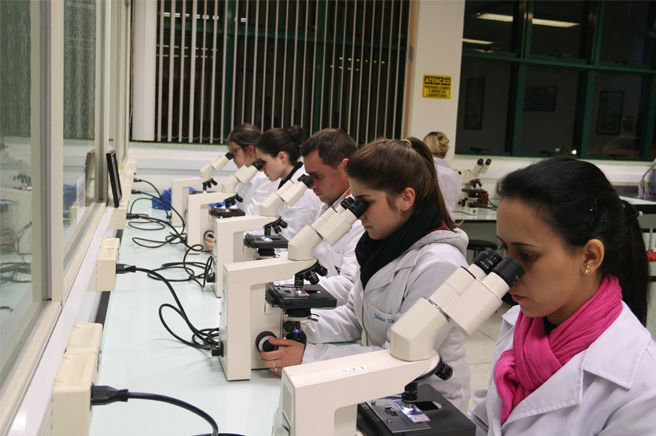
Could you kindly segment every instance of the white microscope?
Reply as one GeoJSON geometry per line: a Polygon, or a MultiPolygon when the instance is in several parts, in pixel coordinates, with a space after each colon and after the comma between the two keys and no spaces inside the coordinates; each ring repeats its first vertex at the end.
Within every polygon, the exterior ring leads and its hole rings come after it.
{"type": "Polygon", "coordinates": [[[301,274],[315,270],[318,263],[312,254],[315,248],[323,239],[333,245],[350,230],[353,224],[364,212],[367,206],[357,201],[341,213],[326,211],[330,218],[321,218],[316,222],[318,229],[311,225],[305,226],[288,244],[288,258],[274,258],[223,265],[222,300],[219,333],[222,354],[219,358],[228,381],[251,379],[251,369],[265,368],[260,359],[259,350],[268,337],[281,337],[287,326],[310,317],[310,308],[335,307],[336,301],[328,292],[319,287],[312,289],[303,288],[301,274]],[[295,275],[298,279],[293,287],[271,286],[267,292],[267,283],[288,279],[295,275]]]}
{"type": "Polygon", "coordinates": [[[418,381],[435,374],[446,380],[450,375],[450,369],[433,349],[435,339],[451,320],[469,336],[502,305],[501,298],[524,273],[523,268],[511,257],[501,260],[499,255],[489,249],[479,255],[468,268],[459,268],[428,298],[420,299],[392,326],[391,349],[289,367],[283,370],[280,406],[276,418],[275,436],[353,436],[356,432],[358,404],[374,413],[376,404],[382,403],[382,422],[393,427],[401,421],[413,430],[423,429],[415,422],[417,414],[429,415],[412,404],[412,398],[406,398],[418,381]],[[401,401],[382,398],[404,392],[401,401]]]}
{"type": "Polygon", "coordinates": [[[272,257],[274,248],[286,248],[288,243],[286,239],[278,235],[272,234],[272,230],[287,225],[278,216],[278,209],[284,203],[293,206],[314,183],[308,175],[302,175],[296,182],[289,180],[275,192],[271,193],[260,205],[260,214],[256,215],[214,220],[214,248],[213,252],[215,281],[214,288],[217,297],[221,297],[222,292],[220,282],[224,265],[237,262],[255,260],[262,256],[261,251],[269,250],[266,254],[272,257]],[[265,228],[263,236],[248,235],[244,238],[244,232],[256,230],[265,228]]]}
{"type": "Polygon", "coordinates": [[[212,172],[216,170],[220,170],[235,156],[229,152],[224,155],[220,155],[206,165],[200,170],[199,177],[178,179],[172,180],[171,204],[172,208],[176,210],[180,215],[173,213],[171,217],[171,224],[176,227],[184,225],[180,217],[184,217],[187,210],[189,191],[189,187],[202,185],[204,191],[217,184],[211,177],[212,172]]]}
{"type": "Polygon", "coordinates": [[[488,159],[479,158],[476,163],[473,169],[465,171],[465,174],[461,174],[463,185],[460,201],[454,207],[454,211],[460,211],[472,214],[478,214],[478,208],[487,208],[489,196],[488,192],[482,188],[482,184],[480,178],[481,175],[486,173],[492,161],[488,159]]]}
{"type": "MultiPolygon", "coordinates": [[[[231,209],[210,208],[210,204],[224,202],[227,204],[243,200],[236,193],[236,188],[239,183],[248,183],[262,168],[264,164],[260,161],[255,161],[251,166],[243,166],[237,171],[231,175],[222,183],[221,192],[205,192],[188,195],[187,220],[187,245],[192,246],[198,244],[203,244],[205,234],[214,229],[214,222],[217,217],[240,216],[245,215],[242,211],[231,209]]],[[[200,252],[192,250],[190,253],[198,254],[200,252]]]]}

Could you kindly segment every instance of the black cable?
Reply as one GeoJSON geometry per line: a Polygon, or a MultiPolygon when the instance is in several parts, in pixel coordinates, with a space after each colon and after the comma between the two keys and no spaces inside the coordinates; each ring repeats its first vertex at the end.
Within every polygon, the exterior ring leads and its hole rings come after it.
{"type": "MultiPolygon", "coordinates": [[[[206,262],[188,262],[186,261],[188,254],[192,250],[188,249],[183,257],[182,262],[171,262],[162,264],[160,268],[157,268],[153,271],[162,271],[172,269],[183,269],[189,276],[185,279],[167,279],[171,282],[178,282],[193,281],[201,287],[201,289],[204,289],[208,281],[209,274],[213,263],[213,257],[209,256],[206,262]],[[204,272],[198,274],[191,268],[202,268],[204,272]],[[202,279],[202,284],[198,281],[202,279]]],[[[157,278],[148,276],[151,278],[157,278]]]]}
{"type": "Polygon", "coordinates": [[[136,182],[142,182],[147,184],[151,186],[155,191],[156,192],[161,205],[165,213],[167,219],[171,220],[171,212],[164,207],[164,203],[166,203],[166,202],[163,198],[160,192],[155,185],[148,181],[143,179],[134,178],[133,181],[136,182]]]}
{"type": "Polygon", "coordinates": [[[130,392],[126,389],[119,390],[109,386],[93,386],[91,394],[91,405],[106,405],[117,401],[126,402],[130,399],[136,399],[163,402],[180,407],[193,413],[202,418],[209,423],[212,428],[212,432],[209,436],[218,436],[220,435],[217,423],[211,416],[202,410],[190,404],[175,398],[157,394],[130,392]]]}
{"type": "MultiPolygon", "coordinates": [[[[171,211],[175,212],[181,220],[182,224],[182,228],[180,232],[181,233],[183,233],[186,225],[185,221],[181,214],[168,202],[160,197],[160,198],[157,199],[163,202],[161,203],[168,205],[171,209],[171,211]]],[[[157,198],[157,197],[149,193],[136,190],[132,189],[132,194],[141,194],[146,195],[153,198],[157,198]]]]}
{"type": "Polygon", "coordinates": [[[213,356],[222,355],[222,345],[218,339],[219,335],[219,327],[200,329],[196,328],[190,321],[176,293],[168,280],[155,271],[124,264],[117,264],[116,269],[117,274],[140,271],[156,277],[166,285],[171,293],[176,303],[177,307],[167,303],[162,304],[159,308],[159,317],[165,329],[174,337],[184,344],[194,348],[210,350],[213,356]],[[179,314],[192,332],[191,342],[183,339],[173,332],[163,319],[163,308],[169,308],[179,314]]]}

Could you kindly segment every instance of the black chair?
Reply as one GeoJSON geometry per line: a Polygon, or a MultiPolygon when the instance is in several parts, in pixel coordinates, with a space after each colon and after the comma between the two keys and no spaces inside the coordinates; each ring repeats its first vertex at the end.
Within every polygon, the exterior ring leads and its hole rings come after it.
{"type": "Polygon", "coordinates": [[[489,248],[496,251],[498,248],[497,244],[489,241],[473,239],[468,242],[467,250],[473,250],[473,255],[472,259],[482,252],[489,248]]]}

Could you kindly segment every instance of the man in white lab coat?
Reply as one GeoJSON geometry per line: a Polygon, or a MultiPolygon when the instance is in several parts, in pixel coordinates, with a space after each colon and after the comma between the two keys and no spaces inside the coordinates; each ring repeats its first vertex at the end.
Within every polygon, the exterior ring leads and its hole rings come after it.
{"type": "MultiPolygon", "coordinates": [[[[349,157],[358,149],[355,141],[346,133],[340,129],[327,128],[317,132],[304,143],[301,150],[307,174],[312,178],[314,183],[312,188],[323,204],[318,213],[317,218],[332,206],[336,206],[345,198],[350,195],[349,181],[345,170],[349,157]]],[[[345,304],[348,300],[348,295],[353,286],[358,265],[355,255],[355,247],[364,230],[360,221],[356,221],[352,229],[333,246],[323,241],[314,249],[314,256],[328,271],[327,276],[321,278],[319,283],[337,299],[338,306],[345,304]]]]}

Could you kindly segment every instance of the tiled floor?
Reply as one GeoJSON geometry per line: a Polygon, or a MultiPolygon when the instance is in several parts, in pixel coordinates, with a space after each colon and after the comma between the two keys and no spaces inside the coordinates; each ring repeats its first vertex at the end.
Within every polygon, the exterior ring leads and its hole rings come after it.
{"type": "MultiPolygon", "coordinates": [[[[487,387],[489,380],[495,345],[502,322],[502,315],[512,306],[504,303],[500,309],[473,335],[465,340],[468,363],[471,370],[471,386],[472,398],[474,392],[478,389],[487,387]]],[[[470,408],[473,408],[473,401],[470,400],[470,408]]]]}

